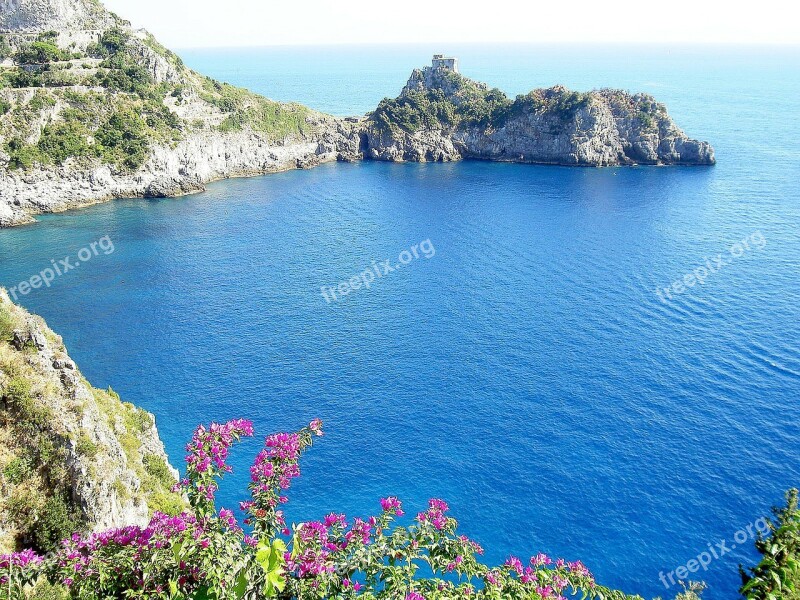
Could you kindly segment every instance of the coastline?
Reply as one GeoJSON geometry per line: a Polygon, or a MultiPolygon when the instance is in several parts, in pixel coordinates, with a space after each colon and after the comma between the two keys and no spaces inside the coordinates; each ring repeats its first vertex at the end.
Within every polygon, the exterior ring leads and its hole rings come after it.
{"type": "Polygon", "coordinates": [[[36,215],[64,212],[122,198],[180,197],[205,191],[206,184],[225,179],[259,176],[296,169],[303,169],[338,160],[354,160],[359,139],[348,133],[345,121],[335,121],[333,132],[326,128],[306,139],[275,146],[257,134],[237,134],[205,133],[182,140],[175,148],[156,146],[142,170],[131,173],[115,173],[106,165],[95,165],[85,168],[77,168],[67,165],[58,168],[0,174],[0,229],[34,223],[36,215]]]}
{"type": "Polygon", "coordinates": [[[5,173],[0,176],[0,229],[35,224],[37,215],[59,213],[83,208],[119,199],[176,198],[205,192],[208,184],[229,179],[257,177],[294,170],[311,168],[332,162],[378,161],[383,162],[450,162],[473,161],[544,166],[595,168],[649,166],[708,166],[703,164],[627,163],[604,163],[598,164],[472,155],[441,155],[437,160],[427,160],[421,155],[415,160],[371,156],[363,147],[361,121],[328,117],[337,127],[335,143],[313,140],[273,146],[256,134],[213,134],[184,139],[176,148],[156,147],[143,172],[114,175],[106,164],[84,169],[72,169],[68,166],[18,174],[5,173]],[[213,152],[203,161],[202,152],[191,157],[186,149],[193,145],[213,152]],[[198,168],[188,171],[181,167],[190,161],[201,163],[198,168]],[[233,160],[231,150],[239,154],[239,161],[233,160]],[[251,138],[244,143],[242,135],[251,138]],[[171,165],[164,170],[158,166],[171,165]],[[247,153],[252,148],[257,152],[247,153]]]}

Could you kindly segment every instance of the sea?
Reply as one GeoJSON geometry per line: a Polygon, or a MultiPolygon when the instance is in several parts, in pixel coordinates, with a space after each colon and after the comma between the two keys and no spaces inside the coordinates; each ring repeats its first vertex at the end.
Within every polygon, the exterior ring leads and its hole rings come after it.
{"type": "Polygon", "coordinates": [[[89,381],[153,412],[172,462],[181,467],[186,442],[197,424],[242,417],[254,420],[257,436],[237,445],[219,495],[220,505],[234,508],[245,498],[249,464],[269,432],[297,430],[318,416],[326,431],[302,459],[302,475],[289,492],[288,519],[303,522],[335,511],[358,517],[377,513],[381,496],[397,495],[411,518],[433,497],[447,500],[462,532],[484,545],[488,563],[541,553],[585,562],[601,583],[650,598],[675,596],[678,575],[707,582],[707,600],[737,597],[738,565],[757,561],[752,540],[786,490],[800,481],[800,48],[772,46],[357,46],[179,50],[187,65],[220,80],[337,115],[362,115],[399,92],[413,69],[428,65],[434,52],[459,56],[462,73],[513,95],[558,84],[580,91],[608,87],[651,93],[690,136],[712,143],[719,163],[713,167],[568,168],[464,161],[456,164],[329,163],[314,169],[212,183],[202,194],[176,199],[120,200],[38,219],[37,224],[0,231],[0,285],[10,288],[66,258],[79,265],[16,300],[56,329],[89,381]]]}

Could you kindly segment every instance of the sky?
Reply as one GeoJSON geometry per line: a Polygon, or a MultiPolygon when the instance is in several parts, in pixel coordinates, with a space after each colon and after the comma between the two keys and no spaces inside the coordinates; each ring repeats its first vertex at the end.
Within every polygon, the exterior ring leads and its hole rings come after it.
{"type": "Polygon", "coordinates": [[[167,45],[175,48],[294,45],[401,43],[573,43],[715,43],[800,44],[800,9],[793,0],[761,0],[757,2],[705,0],[672,0],[657,2],[645,0],[506,0],[499,2],[464,0],[460,1],[404,0],[400,2],[371,0],[103,0],[109,8],[138,27],[145,27],[167,45]]]}

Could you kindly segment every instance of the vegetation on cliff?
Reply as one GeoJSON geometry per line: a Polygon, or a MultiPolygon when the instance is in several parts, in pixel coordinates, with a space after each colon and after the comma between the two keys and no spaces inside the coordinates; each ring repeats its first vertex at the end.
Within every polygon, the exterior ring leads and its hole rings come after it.
{"type": "Polygon", "coordinates": [[[0,547],[7,550],[30,548],[40,552],[51,552],[72,532],[136,516],[125,514],[126,509],[160,511],[175,513],[182,509],[182,501],[170,491],[175,479],[166,461],[160,442],[152,443],[155,430],[153,416],[121,400],[114,392],[93,389],[81,376],[67,355],[61,340],[41,322],[10,302],[0,289],[0,547]],[[93,495],[106,493],[108,497],[98,498],[93,495]],[[116,514],[96,514],[105,510],[116,514]]]}
{"type": "Polygon", "coordinates": [[[451,161],[465,158],[546,164],[601,166],[628,164],[677,164],[710,165],[715,163],[713,148],[705,142],[689,139],[672,121],[663,106],[647,95],[605,89],[582,92],[571,91],[561,86],[535,90],[512,99],[499,90],[471,80],[447,68],[436,66],[414,71],[398,98],[384,99],[368,117],[366,124],[366,155],[373,159],[397,161],[451,161]]]}
{"type": "Polygon", "coordinates": [[[99,34],[95,41],[81,46],[72,42],[66,47],[59,45],[60,35],[55,30],[33,36],[0,35],[0,52],[12,62],[11,66],[0,67],[0,146],[7,156],[6,167],[11,170],[65,164],[69,159],[88,164],[99,161],[122,171],[135,171],[145,163],[154,144],[172,145],[198,129],[225,132],[254,131],[276,141],[303,135],[308,128],[307,119],[311,111],[299,105],[274,102],[250,92],[200,76],[186,67],[179,57],[159,44],[149,33],[133,30],[123,21],[116,19],[115,25],[99,34]]]}
{"type": "Polygon", "coordinates": [[[592,100],[589,93],[573,92],[561,87],[533,91],[512,100],[503,92],[495,87],[491,89],[452,71],[440,70],[433,72],[427,68],[427,73],[416,71],[401,95],[394,99],[384,98],[369,118],[379,131],[388,132],[400,130],[410,133],[423,129],[449,130],[474,127],[484,131],[501,129],[511,118],[524,113],[549,113],[567,121],[577,110],[587,105],[592,100]]]}
{"type": "Polygon", "coordinates": [[[770,531],[768,536],[759,535],[755,547],[763,557],[759,564],[749,570],[741,569],[743,584],[741,592],[749,600],[800,600],[800,509],[798,505],[798,489],[791,489],[786,496],[786,506],[773,509],[775,517],[769,525],[770,531]]]}

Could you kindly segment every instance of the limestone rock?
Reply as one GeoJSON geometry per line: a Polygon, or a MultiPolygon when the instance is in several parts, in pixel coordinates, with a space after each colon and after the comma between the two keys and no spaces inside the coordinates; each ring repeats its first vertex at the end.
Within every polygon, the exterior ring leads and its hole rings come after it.
{"type": "Polygon", "coordinates": [[[93,389],[81,375],[67,353],[60,338],[50,330],[41,318],[31,315],[11,302],[5,290],[0,289],[0,324],[14,323],[11,344],[0,339],[0,455],[0,551],[13,549],[17,541],[26,539],[8,508],[7,500],[16,498],[27,502],[35,514],[37,499],[52,493],[42,472],[58,469],[66,480],[58,480],[70,494],[70,500],[88,529],[99,530],[133,524],[146,525],[154,508],[164,509],[166,501],[180,507],[181,499],[169,492],[179,474],[169,464],[153,415],[121,401],[113,392],[93,389]],[[58,464],[35,464],[38,448],[30,447],[36,442],[19,436],[16,429],[28,417],[9,401],[9,385],[14,384],[27,390],[26,411],[51,417],[37,421],[38,436],[55,449],[58,464]],[[28,474],[22,479],[11,478],[9,464],[27,464],[28,474]]]}
{"type": "Polygon", "coordinates": [[[709,144],[688,138],[673,122],[662,105],[645,94],[631,95],[619,90],[601,90],[578,95],[560,86],[531,92],[512,101],[501,92],[445,69],[428,67],[422,70],[415,70],[398,98],[383,103],[367,122],[368,156],[373,159],[396,161],[447,161],[468,158],[514,162],[587,166],[659,164],[710,165],[715,163],[713,150],[709,144]],[[405,122],[398,122],[397,114],[404,118],[405,122]]]}

